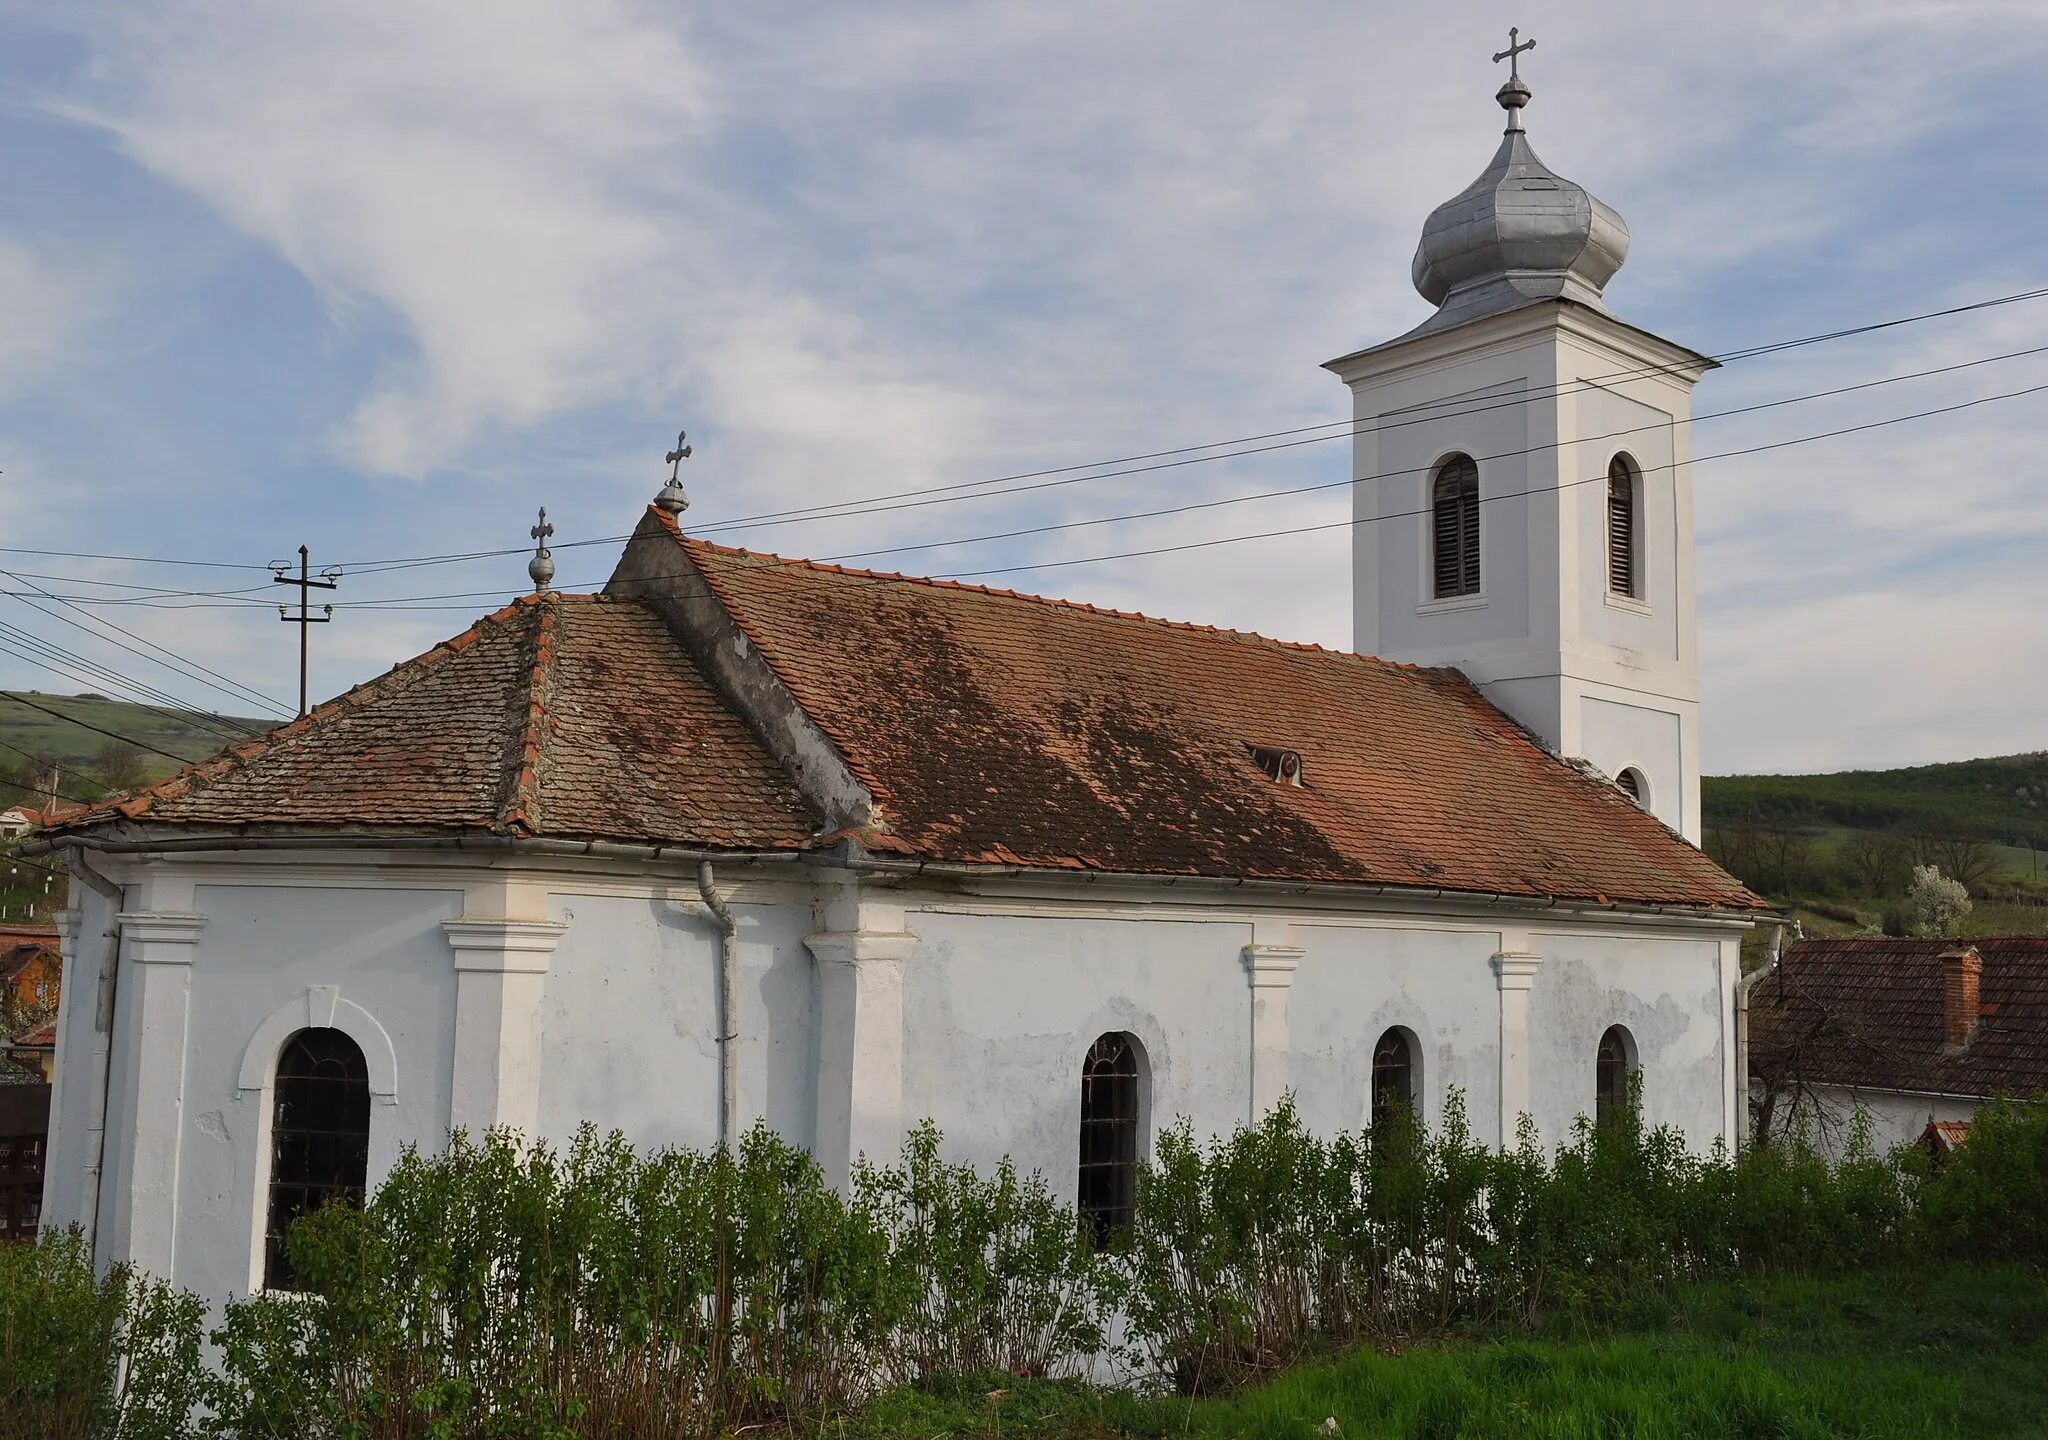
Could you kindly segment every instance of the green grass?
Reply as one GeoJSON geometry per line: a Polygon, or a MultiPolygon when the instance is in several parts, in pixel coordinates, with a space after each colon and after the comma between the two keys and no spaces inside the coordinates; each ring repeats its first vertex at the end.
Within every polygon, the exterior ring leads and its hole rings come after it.
{"type": "Polygon", "coordinates": [[[897,1391],[822,1433],[849,1437],[1013,1436],[1017,1440],[1104,1440],[1111,1436],[1320,1438],[1327,1419],[1352,1440],[1539,1437],[1660,1440],[1664,1437],[2048,1437],[2048,1280],[2032,1270],[1952,1268],[1853,1277],[1705,1285],[1649,1297],[1597,1328],[1556,1319],[1535,1334],[1459,1340],[1391,1355],[1367,1352],[1297,1369],[1264,1386],[1222,1401],[1142,1397],[1075,1384],[983,1377],[928,1391],[897,1391]]]}

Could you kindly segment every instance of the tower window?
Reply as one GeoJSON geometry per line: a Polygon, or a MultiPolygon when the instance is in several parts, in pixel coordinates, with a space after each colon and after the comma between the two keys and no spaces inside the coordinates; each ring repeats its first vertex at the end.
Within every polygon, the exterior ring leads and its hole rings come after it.
{"type": "Polygon", "coordinates": [[[1454,455],[1439,466],[1432,488],[1433,596],[1440,599],[1479,594],[1481,586],[1478,466],[1468,455],[1454,455]]]}
{"type": "Polygon", "coordinates": [[[1633,1039],[1624,1027],[1612,1026],[1602,1036],[1596,1056],[1596,1121],[1604,1125],[1626,1114],[1633,1100],[1629,1078],[1635,1070],[1633,1039]]]}
{"type": "Polygon", "coordinates": [[[290,1221],[334,1199],[360,1207],[366,1186],[370,1101],[368,1069],[362,1050],[346,1033],[332,1028],[310,1028],[297,1032],[284,1046],[278,1061],[273,1099],[271,1171],[265,1253],[265,1286],[280,1289],[296,1288],[284,1241],[290,1221]]]}
{"type": "Polygon", "coordinates": [[[1609,466],[1607,492],[1607,530],[1608,586],[1611,593],[1641,599],[1642,591],[1639,546],[1639,484],[1635,467],[1626,455],[1615,455],[1609,466]]]}
{"type": "Polygon", "coordinates": [[[1414,1101],[1414,1070],[1413,1051],[1407,1032],[1393,1027],[1383,1034],[1374,1047],[1372,1064],[1371,1119],[1374,1126],[1379,1126],[1401,1112],[1412,1112],[1414,1101]]]}
{"type": "Polygon", "coordinates": [[[1105,1246],[1114,1232],[1130,1224],[1134,1205],[1140,1117],[1141,1079],[1135,1041],[1128,1034],[1108,1033],[1095,1040],[1084,1061],[1078,1173],[1078,1204],[1092,1227],[1095,1246],[1105,1246]]]}

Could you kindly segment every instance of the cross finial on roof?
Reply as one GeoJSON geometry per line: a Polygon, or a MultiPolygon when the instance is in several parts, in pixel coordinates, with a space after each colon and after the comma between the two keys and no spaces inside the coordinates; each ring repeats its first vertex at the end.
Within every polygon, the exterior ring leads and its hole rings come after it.
{"type": "Polygon", "coordinates": [[[1509,113],[1507,130],[1511,133],[1523,129],[1520,112],[1532,97],[1532,90],[1519,77],[1519,54],[1534,49],[1536,42],[1532,39],[1525,42],[1518,41],[1519,28],[1510,28],[1510,47],[1492,56],[1494,64],[1506,58],[1511,64],[1510,80],[1503,85],[1496,95],[1497,102],[1509,113]]]}
{"type": "Polygon", "coordinates": [[[527,567],[529,575],[534,584],[536,593],[546,593],[557,570],[546,542],[555,532],[555,528],[547,519],[547,513],[544,506],[539,509],[539,519],[535,526],[530,528],[530,535],[538,542],[536,550],[527,567]]]}
{"type": "Polygon", "coordinates": [[[1519,29],[1511,26],[1510,33],[1510,46],[1504,51],[1494,54],[1492,58],[1494,63],[1507,58],[1511,64],[1511,83],[1519,81],[1518,58],[1520,53],[1534,49],[1536,44],[1533,39],[1526,42],[1518,42],[1519,29]]]}
{"type": "Polygon", "coordinates": [[[692,448],[686,443],[686,431],[679,430],[675,449],[665,454],[664,459],[672,464],[672,472],[667,483],[656,497],[654,504],[668,513],[678,514],[688,507],[689,501],[679,479],[680,463],[692,455],[692,448]]]}

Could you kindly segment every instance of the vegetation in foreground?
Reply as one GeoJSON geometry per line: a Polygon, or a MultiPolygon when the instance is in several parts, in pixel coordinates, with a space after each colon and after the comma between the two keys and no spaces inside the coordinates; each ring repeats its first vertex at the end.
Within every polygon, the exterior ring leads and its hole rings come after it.
{"type": "Polygon", "coordinates": [[[1472,1144],[1455,1109],[1434,1135],[1399,1120],[1329,1140],[1306,1133],[1289,1106],[1213,1145],[1170,1131],[1141,1175],[1133,1223],[1107,1251],[1039,1179],[945,1162],[935,1130],[919,1131],[899,1166],[862,1171],[846,1197],[825,1187],[811,1158],[759,1128],[734,1152],[635,1152],[587,1130],[564,1155],[501,1134],[402,1162],[363,1212],[333,1206],[293,1223],[287,1246],[304,1293],[234,1301],[206,1332],[218,1364],[198,1365],[204,1317],[195,1297],[118,1272],[96,1282],[74,1236],[0,1252],[0,1437],[255,1437],[711,1436],[744,1432],[935,1434],[970,1423],[988,1433],[1302,1433],[1311,1422],[1361,1434],[1927,1434],[1941,1415],[2026,1415],[2039,1383],[2010,1379],[2041,1350],[2040,1266],[2048,1257],[2048,1101],[1993,1104],[1938,1173],[1919,1152],[1856,1153],[1837,1167],[1793,1145],[1701,1157],[1623,1111],[1548,1153],[1529,1140],[1503,1154],[1472,1144]],[[1130,1392],[1058,1383],[1106,1357],[1137,1382],[1130,1392]],[[1965,1267],[1864,1284],[1843,1277],[1911,1264],[1965,1267]],[[1961,1397],[1950,1382],[1968,1371],[1987,1393],[1961,1397]],[[1943,1349],[1971,1354],[1966,1370],[1944,1371],[1943,1349]]]}
{"type": "Polygon", "coordinates": [[[1357,1440],[1465,1437],[1469,1440],[1700,1437],[2016,1437],[2048,1434],[2048,1277],[2031,1267],[1932,1266],[1820,1277],[1774,1277],[1677,1285],[1618,1308],[1596,1327],[1576,1317],[1396,1351],[1367,1348],[1327,1363],[1312,1363],[1226,1399],[1205,1401],[992,1375],[955,1378],[882,1396],[846,1423],[847,1440],[910,1436],[1011,1437],[1015,1440],[1107,1440],[1111,1437],[1321,1437],[1333,1432],[1357,1440]]]}

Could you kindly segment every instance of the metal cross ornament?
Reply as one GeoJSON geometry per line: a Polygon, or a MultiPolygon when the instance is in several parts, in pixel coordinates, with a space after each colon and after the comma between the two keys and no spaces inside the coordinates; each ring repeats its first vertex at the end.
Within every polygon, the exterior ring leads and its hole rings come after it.
{"type": "Polygon", "coordinates": [[[555,532],[555,527],[548,522],[545,507],[540,507],[538,524],[530,528],[530,535],[537,543],[536,552],[529,562],[528,571],[537,594],[546,592],[556,573],[556,567],[546,542],[555,532]]]}
{"type": "Polygon", "coordinates": [[[675,450],[666,453],[664,457],[672,466],[672,473],[653,503],[658,508],[672,515],[679,514],[688,507],[689,501],[679,479],[681,461],[691,456],[692,448],[686,443],[686,431],[679,430],[675,450]]]}
{"type": "Polygon", "coordinates": [[[1519,29],[1510,27],[1510,46],[1504,51],[1494,54],[1492,58],[1494,63],[1507,58],[1511,64],[1511,83],[1519,79],[1518,68],[1518,58],[1520,53],[1533,50],[1536,44],[1534,40],[1518,43],[1519,29]]]}

